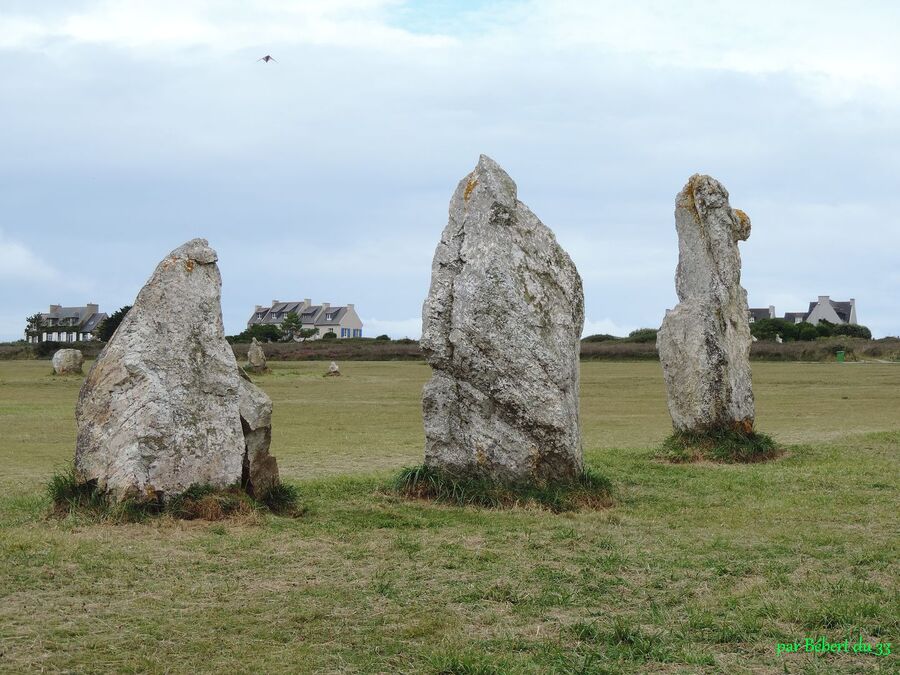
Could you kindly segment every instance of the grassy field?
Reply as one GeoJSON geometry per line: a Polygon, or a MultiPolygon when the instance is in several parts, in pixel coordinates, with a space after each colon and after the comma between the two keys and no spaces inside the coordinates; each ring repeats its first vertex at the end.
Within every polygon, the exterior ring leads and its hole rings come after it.
{"type": "Polygon", "coordinates": [[[323,362],[275,363],[273,374],[256,379],[275,401],[273,449],[285,480],[299,487],[310,512],[298,519],[262,515],[215,523],[157,520],[143,524],[113,525],[50,518],[43,485],[53,471],[71,458],[74,444],[73,410],[81,380],[52,377],[46,361],[0,361],[0,670],[90,672],[317,672],[548,673],[689,672],[898,672],[900,644],[900,366],[891,364],[753,364],[759,428],[788,446],[788,455],[774,463],[750,465],[670,465],[654,460],[654,449],[671,430],[658,363],[591,362],[582,364],[582,415],[587,462],[613,480],[619,502],[611,509],[560,514],[534,510],[489,511],[404,502],[378,489],[400,467],[421,462],[423,440],[419,396],[430,369],[418,362],[344,363],[341,378],[323,378],[323,362]],[[825,635],[829,641],[892,643],[892,655],[776,653],[776,645],[825,635]]]}

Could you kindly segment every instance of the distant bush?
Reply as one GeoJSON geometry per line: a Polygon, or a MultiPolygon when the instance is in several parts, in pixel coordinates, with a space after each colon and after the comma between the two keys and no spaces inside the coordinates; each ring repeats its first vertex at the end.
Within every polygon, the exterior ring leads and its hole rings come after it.
{"type": "Polygon", "coordinates": [[[595,334],[582,338],[582,342],[587,342],[591,343],[596,342],[603,342],[620,339],[616,336],[608,334],[595,334]]]}
{"type": "Polygon", "coordinates": [[[390,337],[386,334],[381,334],[383,335],[376,336],[373,340],[380,341],[389,341],[390,337]]]}
{"type": "Polygon", "coordinates": [[[38,358],[47,358],[52,357],[53,354],[60,349],[71,346],[69,343],[65,343],[53,341],[47,341],[35,344],[33,348],[35,356],[38,358]]]}
{"type": "Polygon", "coordinates": [[[322,335],[322,340],[333,340],[337,339],[337,335],[333,331],[329,331],[322,335]]]}
{"type": "Polygon", "coordinates": [[[781,336],[782,340],[787,341],[796,340],[798,331],[797,324],[784,319],[775,318],[775,319],[766,318],[757,320],[750,324],[751,335],[759,340],[775,340],[777,335],[781,336]]]}
{"type": "Polygon", "coordinates": [[[796,339],[802,341],[811,341],[819,337],[816,326],[807,322],[802,322],[796,325],[796,339]]]}
{"type": "Polygon", "coordinates": [[[99,323],[95,330],[96,338],[104,342],[108,342],[112,337],[120,324],[128,312],[132,307],[128,305],[122,307],[99,323]]]}
{"type": "Polygon", "coordinates": [[[873,338],[870,330],[868,327],[861,325],[849,324],[835,325],[832,331],[833,335],[845,336],[862,338],[869,340],[873,338]]]}
{"type": "Polygon", "coordinates": [[[254,337],[261,342],[277,342],[281,340],[282,336],[282,331],[278,325],[270,324],[255,324],[248,329],[237,335],[227,336],[226,339],[229,343],[250,343],[254,337]]]}
{"type": "Polygon", "coordinates": [[[640,328],[629,333],[628,337],[629,341],[641,343],[646,343],[655,342],[656,340],[658,330],[651,328],[640,328]]]}

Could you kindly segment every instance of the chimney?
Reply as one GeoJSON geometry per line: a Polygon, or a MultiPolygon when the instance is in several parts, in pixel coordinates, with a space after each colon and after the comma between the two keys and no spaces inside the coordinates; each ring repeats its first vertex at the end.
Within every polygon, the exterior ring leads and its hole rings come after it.
{"type": "Polygon", "coordinates": [[[99,308],[98,304],[94,303],[88,303],[86,304],[87,314],[89,315],[94,314],[99,312],[99,308]]]}
{"type": "Polygon", "coordinates": [[[353,310],[354,308],[354,304],[348,303],[346,306],[348,309],[353,310]]]}
{"type": "Polygon", "coordinates": [[[255,310],[253,311],[258,312],[260,311],[265,308],[259,305],[255,305],[255,310]]]}
{"type": "Polygon", "coordinates": [[[330,304],[326,302],[321,303],[321,304],[323,311],[328,309],[330,306],[330,304]]]}
{"type": "Polygon", "coordinates": [[[275,299],[273,299],[272,302],[272,306],[279,304],[279,300],[275,299]]]}
{"type": "Polygon", "coordinates": [[[818,302],[821,304],[827,304],[829,301],[829,296],[827,295],[823,296],[821,295],[819,296],[818,297],[818,302]]]}
{"type": "Polygon", "coordinates": [[[769,305],[769,317],[773,319],[776,317],[774,305],[769,305]]]}
{"type": "Polygon", "coordinates": [[[55,313],[60,311],[61,309],[61,305],[57,304],[55,305],[50,305],[49,308],[49,313],[55,313]]]}
{"type": "Polygon", "coordinates": [[[311,305],[311,299],[309,298],[304,298],[303,302],[305,307],[307,307],[311,305]]]}

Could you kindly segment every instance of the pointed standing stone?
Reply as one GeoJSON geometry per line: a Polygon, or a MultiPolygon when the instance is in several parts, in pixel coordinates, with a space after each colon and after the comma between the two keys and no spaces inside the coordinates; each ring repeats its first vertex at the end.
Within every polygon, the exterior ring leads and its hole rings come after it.
{"type": "Polygon", "coordinates": [[[248,370],[255,373],[263,373],[268,370],[266,357],[263,349],[254,336],[248,352],[248,370]]]}
{"type": "Polygon", "coordinates": [[[423,309],[422,349],[434,372],[424,391],[423,404],[426,438],[425,465],[459,476],[486,477],[504,482],[535,483],[573,479],[584,469],[578,412],[580,338],[583,325],[583,296],[581,279],[570,257],[558,244],[553,234],[517,197],[516,183],[493,160],[482,155],[475,170],[460,182],[450,203],[449,219],[434,257],[430,292],[423,309]]]}
{"type": "Polygon", "coordinates": [[[728,193],[719,182],[709,176],[694,174],[677,197],[675,216],[679,242],[679,261],[676,272],[676,289],[680,303],[674,310],[667,312],[657,337],[657,345],[667,387],[668,405],[675,429],[679,431],[707,431],[733,429],[748,433],[753,429],[755,415],[749,359],[751,340],[746,292],[740,285],[741,263],[737,242],[749,238],[751,224],[746,214],[729,206],[728,193]]]}
{"type": "MultiPolygon", "coordinates": [[[[220,300],[221,281],[216,254],[203,239],[195,239],[178,248],[162,260],[85,379],[76,409],[78,430],[75,461],[76,475],[81,482],[95,481],[99,489],[119,500],[129,497],[164,500],[196,484],[223,488],[241,482],[247,446],[242,425],[242,398],[269,398],[250,383],[242,383],[234,354],[224,337],[220,300]]],[[[243,413],[251,418],[250,432],[267,426],[271,408],[258,401],[243,413]]]]}

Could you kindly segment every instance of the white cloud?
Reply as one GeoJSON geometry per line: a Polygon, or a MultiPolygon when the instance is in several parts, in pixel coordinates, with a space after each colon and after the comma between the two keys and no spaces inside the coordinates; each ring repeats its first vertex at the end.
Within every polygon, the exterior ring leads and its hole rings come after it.
{"type": "Polygon", "coordinates": [[[0,279],[25,282],[54,282],[61,278],[60,273],[52,266],[40,258],[24,245],[7,237],[1,228],[0,231],[0,279]]]}
{"type": "Polygon", "coordinates": [[[586,319],[584,323],[584,328],[582,333],[582,337],[599,334],[607,334],[619,337],[627,336],[636,327],[623,326],[609,319],[593,320],[586,319]]]}
{"type": "Polygon", "coordinates": [[[394,339],[408,338],[417,339],[421,336],[421,318],[416,318],[393,320],[384,320],[373,318],[363,319],[364,333],[367,337],[374,337],[385,334],[394,339]]]}
{"type": "Polygon", "coordinates": [[[387,51],[413,46],[438,46],[453,43],[452,38],[417,34],[388,25],[385,12],[399,4],[394,0],[257,0],[252,3],[226,2],[206,0],[99,0],[81,8],[66,9],[36,17],[0,12],[0,46],[32,48],[41,40],[65,40],[77,43],[106,44],[139,50],[204,47],[218,51],[230,51],[281,44],[305,44],[356,47],[374,46],[387,51]]]}

